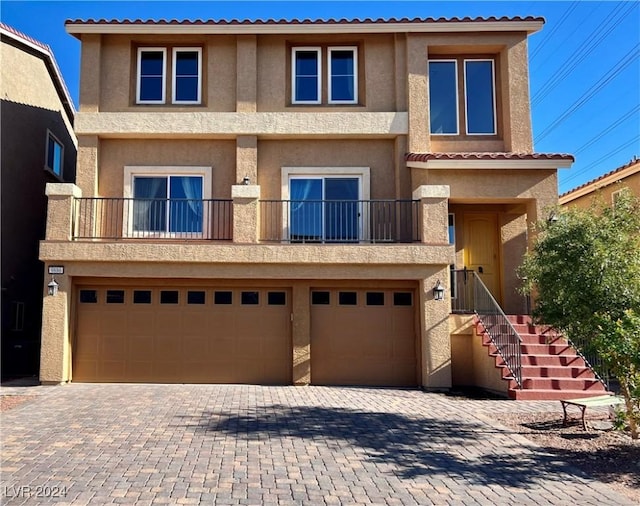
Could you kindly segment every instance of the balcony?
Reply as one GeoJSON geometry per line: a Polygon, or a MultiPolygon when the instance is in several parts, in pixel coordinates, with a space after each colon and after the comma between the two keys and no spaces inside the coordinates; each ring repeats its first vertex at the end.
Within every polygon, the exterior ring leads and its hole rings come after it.
{"type": "Polygon", "coordinates": [[[294,243],[403,243],[420,242],[420,200],[261,200],[260,205],[260,242],[294,243]]]}
{"type": "Polygon", "coordinates": [[[232,239],[233,200],[152,199],[113,198],[74,198],[72,240],[102,239],[107,240],[131,239],[178,240],[199,240],[228,241],[232,239]]]}

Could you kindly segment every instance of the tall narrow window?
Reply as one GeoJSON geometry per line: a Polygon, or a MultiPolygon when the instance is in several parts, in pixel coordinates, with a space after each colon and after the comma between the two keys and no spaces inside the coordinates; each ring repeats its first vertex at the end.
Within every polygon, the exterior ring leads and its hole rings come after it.
{"type": "Polygon", "coordinates": [[[329,80],[328,85],[329,99],[329,103],[339,103],[352,104],[357,103],[357,51],[355,47],[340,47],[336,48],[329,48],[328,53],[329,80]]]}
{"type": "Polygon", "coordinates": [[[46,168],[61,178],[63,174],[63,145],[55,138],[51,132],[48,132],[47,138],[46,159],[46,168]]]}
{"type": "Polygon", "coordinates": [[[433,60],[428,62],[429,86],[430,122],[430,130],[432,134],[454,135],[458,135],[458,102],[457,79],[457,66],[455,60],[433,60]]]}
{"type": "Polygon", "coordinates": [[[173,53],[173,73],[172,102],[178,104],[197,104],[201,102],[201,48],[174,48],[173,53]]]}
{"type": "Polygon", "coordinates": [[[138,48],[137,91],[137,103],[144,104],[161,104],[165,102],[165,96],[166,48],[138,48]]]}
{"type": "Polygon", "coordinates": [[[465,85],[466,125],[467,134],[484,135],[492,135],[496,133],[495,122],[495,103],[494,80],[494,69],[492,60],[464,60],[465,85]]]}
{"type": "Polygon", "coordinates": [[[292,102],[295,104],[319,104],[321,101],[321,69],[320,48],[301,47],[303,48],[293,48],[292,57],[293,66],[292,77],[292,88],[293,98],[292,102]]]}

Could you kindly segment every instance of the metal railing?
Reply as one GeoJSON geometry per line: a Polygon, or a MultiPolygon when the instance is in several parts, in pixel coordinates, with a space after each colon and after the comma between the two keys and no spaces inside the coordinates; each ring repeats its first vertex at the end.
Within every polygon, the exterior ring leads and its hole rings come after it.
{"type": "Polygon", "coordinates": [[[73,239],[177,239],[200,240],[232,240],[232,219],[233,213],[232,200],[196,199],[147,199],[91,197],[93,198],[76,198],[74,204],[73,231],[73,239]]]}
{"type": "Polygon", "coordinates": [[[481,322],[486,332],[519,388],[522,388],[522,370],[521,347],[522,339],[481,279],[473,270],[452,270],[452,308],[454,312],[463,313],[475,313],[481,322]]]}
{"type": "Polygon", "coordinates": [[[310,243],[352,243],[369,242],[373,243],[420,242],[420,201],[408,200],[347,200],[343,201],[323,200],[260,200],[260,240],[267,242],[310,243]]]}

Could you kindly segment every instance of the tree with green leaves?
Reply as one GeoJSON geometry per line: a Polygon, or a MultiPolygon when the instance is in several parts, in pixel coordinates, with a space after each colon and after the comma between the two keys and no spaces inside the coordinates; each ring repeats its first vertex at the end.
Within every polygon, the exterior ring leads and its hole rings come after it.
{"type": "Polygon", "coordinates": [[[585,353],[597,356],[604,366],[618,380],[632,437],[637,440],[640,421],[640,199],[623,190],[612,207],[597,198],[589,209],[568,208],[556,209],[553,220],[542,222],[536,225],[536,237],[533,248],[526,256],[519,273],[526,281],[522,291],[534,294],[535,304],[533,312],[534,322],[552,326],[564,334],[585,353]]]}

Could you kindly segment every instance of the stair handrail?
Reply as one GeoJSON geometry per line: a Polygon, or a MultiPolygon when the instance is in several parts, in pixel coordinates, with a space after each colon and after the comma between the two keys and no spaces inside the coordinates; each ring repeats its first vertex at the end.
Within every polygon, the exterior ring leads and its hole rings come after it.
{"type": "Polygon", "coordinates": [[[468,271],[474,278],[473,289],[474,293],[473,310],[480,321],[485,331],[516,383],[518,388],[522,388],[522,378],[521,337],[500,306],[479,276],[473,271],[468,271]]]}
{"type": "Polygon", "coordinates": [[[567,334],[558,331],[561,336],[565,338],[569,346],[573,348],[578,356],[584,361],[587,368],[589,368],[599,382],[604,386],[607,391],[610,390],[610,380],[609,373],[604,366],[602,362],[597,355],[583,353],[582,348],[582,343],[579,343],[569,338],[567,334]]]}

